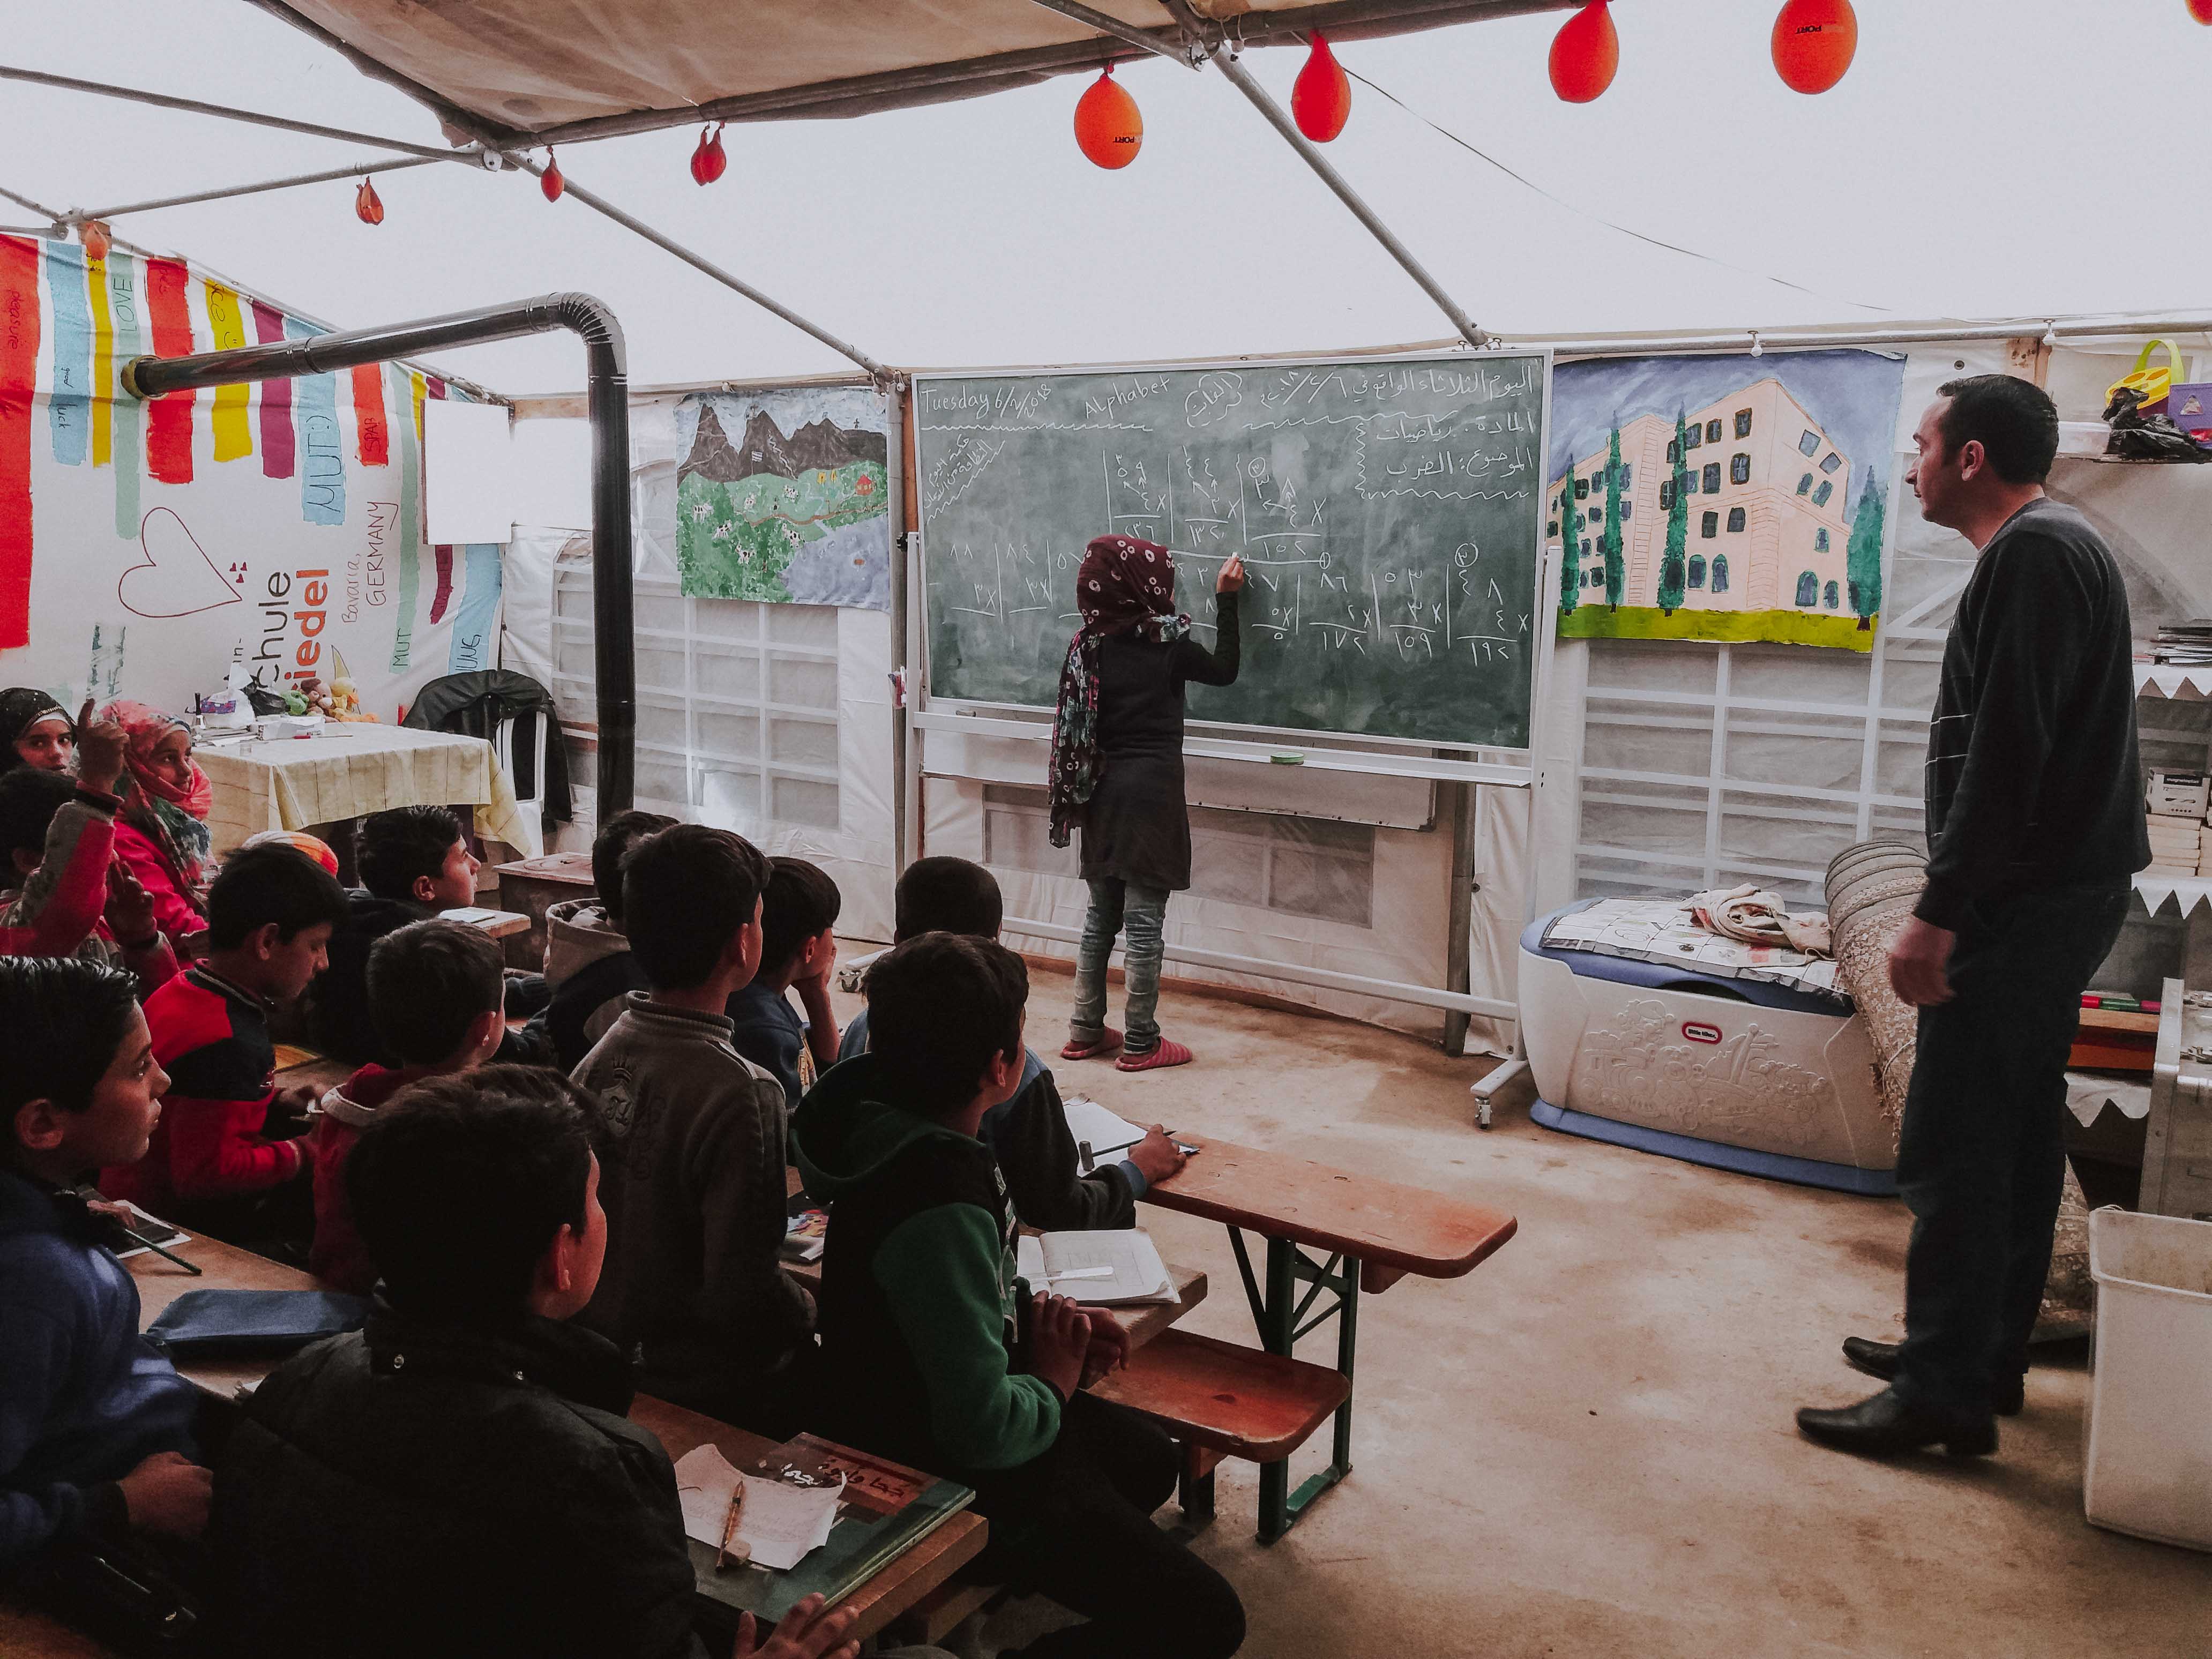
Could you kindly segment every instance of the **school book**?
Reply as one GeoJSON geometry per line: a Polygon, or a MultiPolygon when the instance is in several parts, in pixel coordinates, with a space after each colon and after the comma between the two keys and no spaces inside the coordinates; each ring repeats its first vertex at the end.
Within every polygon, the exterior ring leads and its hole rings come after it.
{"type": "Polygon", "coordinates": [[[1178,1299],[1167,1269],[1147,1233],[1139,1228],[1064,1231],[1022,1236],[1017,1245],[1017,1271],[1035,1293],[1051,1292],[1097,1306],[1174,1303],[1178,1299]]]}
{"type": "Polygon", "coordinates": [[[808,1434],[771,1449],[743,1473],[814,1490],[839,1486],[836,1515],[825,1542],[808,1552],[790,1570],[777,1571],[749,1565],[715,1569],[716,1546],[687,1536],[698,1594],[734,1614],[749,1610],[763,1621],[778,1621],[797,1601],[818,1592],[832,1607],[968,1505],[975,1495],[970,1488],[808,1434]]]}

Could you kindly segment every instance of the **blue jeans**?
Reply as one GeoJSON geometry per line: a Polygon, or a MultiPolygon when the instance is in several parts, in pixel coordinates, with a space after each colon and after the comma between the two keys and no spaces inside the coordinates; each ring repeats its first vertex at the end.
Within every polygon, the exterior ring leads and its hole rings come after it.
{"type": "Polygon", "coordinates": [[[1905,1326],[1896,1392],[1934,1411],[1986,1419],[1992,1379],[2023,1376],[2047,1277],[2064,1175],[2065,1073],[2083,993],[2112,945],[2131,900],[2126,885],[2057,889],[1972,904],[1960,927],[1948,963],[1953,1000],[1919,1010],[1916,1058],[1903,1117],[1895,1179],[1914,1220],[1906,1262],[1905,1326]]]}
{"type": "Polygon", "coordinates": [[[1156,1014],[1164,948],[1163,933],[1169,892],[1111,878],[1089,879],[1090,904],[1078,953],[1071,1036],[1079,1043],[1096,1042],[1105,1030],[1107,968],[1117,934],[1126,930],[1125,981],[1126,1005],[1126,1052],[1133,1054],[1150,1053],[1161,1040],[1156,1014]]]}

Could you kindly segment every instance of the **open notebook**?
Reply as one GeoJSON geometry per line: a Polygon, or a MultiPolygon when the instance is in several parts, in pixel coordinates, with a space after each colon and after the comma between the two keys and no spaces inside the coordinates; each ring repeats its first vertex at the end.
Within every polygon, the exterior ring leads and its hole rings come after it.
{"type": "Polygon", "coordinates": [[[1092,1305],[1109,1306],[1152,1303],[1171,1304],[1178,1300],[1165,1266],[1148,1235],[1140,1229],[1053,1232],[1020,1237],[1018,1246],[1018,1271],[1034,1291],[1050,1291],[1092,1305]]]}

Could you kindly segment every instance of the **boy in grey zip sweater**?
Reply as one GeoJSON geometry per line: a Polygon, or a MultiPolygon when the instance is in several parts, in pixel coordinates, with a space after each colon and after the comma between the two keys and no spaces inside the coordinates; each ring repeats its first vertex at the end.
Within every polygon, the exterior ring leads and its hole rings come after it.
{"type": "Polygon", "coordinates": [[[813,1375],[813,1303],[778,1261],[786,1224],[785,1109],[782,1085],[732,1048],[726,1003],[757,971],[761,951],[760,896],[769,872],[765,859],[737,835],[704,826],[679,824],[639,844],[623,865],[623,910],[631,950],[651,988],[628,994],[622,1014],[574,1071],[574,1080],[597,1095],[609,1247],[599,1290],[581,1316],[586,1324],[641,1353],[640,1386],[648,1393],[775,1437],[786,1437],[813,1375]]]}

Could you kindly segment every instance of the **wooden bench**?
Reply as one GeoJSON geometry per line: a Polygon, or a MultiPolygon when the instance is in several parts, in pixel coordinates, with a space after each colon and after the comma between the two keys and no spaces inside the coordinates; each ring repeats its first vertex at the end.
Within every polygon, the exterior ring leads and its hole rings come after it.
{"type": "Polygon", "coordinates": [[[1101,1381],[1093,1395],[1134,1410],[1157,1423],[1186,1449],[1180,1500],[1187,1517],[1199,1525],[1212,1519],[1212,1470],[1224,1458],[1235,1457],[1262,1464],[1281,1463],[1333,1416],[1350,1395],[1351,1380],[1338,1370],[1182,1330],[1168,1330],[1131,1355],[1127,1368],[1101,1381]]]}

